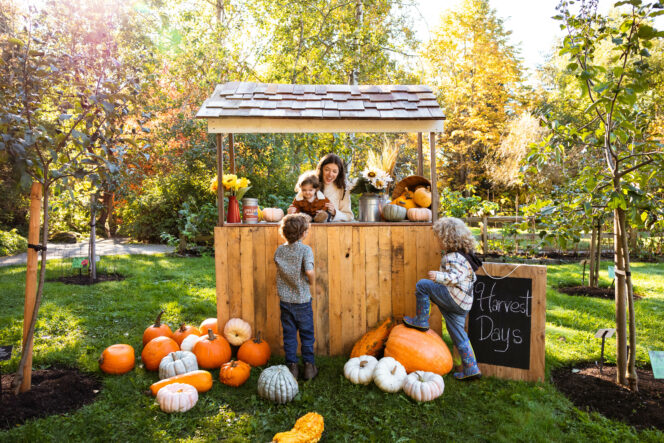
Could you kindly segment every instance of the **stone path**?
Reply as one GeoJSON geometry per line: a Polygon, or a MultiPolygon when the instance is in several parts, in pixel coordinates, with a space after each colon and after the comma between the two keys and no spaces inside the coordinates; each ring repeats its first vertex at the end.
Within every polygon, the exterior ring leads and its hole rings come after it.
{"type": "MultiPolygon", "coordinates": [[[[101,256],[106,255],[149,255],[173,252],[174,248],[166,245],[156,244],[135,244],[129,243],[129,240],[124,238],[116,238],[108,240],[97,240],[96,245],[96,253],[101,256]]],[[[88,257],[88,240],[84,239],[83,241],[75,244],[65,244],[47,243],[47,260],[51,259],[81,257],[88,257]]],[[[5,257],[0,257],[0,267],[15,265],[26,264],[27,260],[27,253],[23,253],[17,255],[5,257]]]]}

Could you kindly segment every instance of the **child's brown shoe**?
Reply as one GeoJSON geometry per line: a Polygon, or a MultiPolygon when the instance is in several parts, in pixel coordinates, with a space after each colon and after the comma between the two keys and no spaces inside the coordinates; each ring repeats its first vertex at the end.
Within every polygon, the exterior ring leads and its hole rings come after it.
{"type": "Polygon", "coordinates": [[[327,221],[329,216],[329,215],[327,212],[323,211],[319,211],[315,216],[313,219],[315,222],[319,223],[323,223],[327,221]]]}
{"type": "Polygon", "coordinates": [[[314,364],[307,362],[305,362],[304,367],[304,374],[303,379],[306,381],[310,380],[316,377],[318,373],[318,369],[314,364]]]}
{"type": "Polygon", "coordinates": [[[296,380],[298,379],[299,371],[299,369],[297,363],[287,363],[287,365],[286,365],[293,376],[296,380]]]}

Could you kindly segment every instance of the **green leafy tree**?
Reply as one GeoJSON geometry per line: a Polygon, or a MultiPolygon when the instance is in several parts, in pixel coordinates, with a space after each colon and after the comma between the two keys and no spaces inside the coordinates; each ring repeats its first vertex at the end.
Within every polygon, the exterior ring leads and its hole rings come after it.
{"type": "MultiPolygon", "coordinates": [[[[26,179],[41,183],[43,191],[42,245],[46,246],[49,230],[49,195],[58,187],[66,189],[82,178],[100,182],[100,171],[115,172],[118,168],[117,159],[123,156],[124,145],[117,144],[124,116],[129,112],[130,103],[138,93],[139,83],[135,68],[125,64],[114,39],[117,28],[113,8],[105,4],[73,1],[66,5],[48,1],[43,9],[30,9],[23,13],[17,9],[9,16],[0,38],[0,101],[4,104],[0,110],[0,151],[7,154],[16,168],[26,179]]],[[[43,291],[47,250],[43,250],[34,312],[29,324],[28,343],[32,339],[43,291]]],[[[23,370],[28,354],[23,352],[13,384],[16,393],[21,385],[23,370]]]]}
{"type": "Polygon", "coordinates": [[[531,160],[540,165],[546,163],[545,158],[560,157],[570,148],[581,147],[576,180],[578,185],[575,204],[584,206],[587,213],[593,206],[605,206],[613,213],[614,237],[614,258],[616,273],[617,381],[637,391],[638,380],[635,368],[636,352],[636,332],[627,227],[627,217],[634,207],[642,209],[643,222],[649,217],[643,185],[664,166],[661,144],[651,136],[650,124],[642,98],[648,93],[653,74],[650,63],[651,49],[656,40],[664,35],[653,27],[652,19],[664,12],[661,2],[644,2],[640,0],[620,1],[614,5],[623,9],[612,18],[597,13],[597,1],[562,0],[558,7],[560,14],[556,17],[567,32],[559,54],[568,56],[567,70],[577,79],[582,98],[588,103],[578,119],[562,123],[557,120],[550,120],[551,137],[546,145],[531,153],[531,160]],[[601,57],[606,47],[609,57],[601,57]],[[629,335],[629,356],[626,348],[629,335]]]}

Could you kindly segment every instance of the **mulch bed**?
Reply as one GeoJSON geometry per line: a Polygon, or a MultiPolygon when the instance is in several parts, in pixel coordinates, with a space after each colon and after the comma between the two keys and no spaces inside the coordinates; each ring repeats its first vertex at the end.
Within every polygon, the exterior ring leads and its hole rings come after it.
{"type": "Polygon", "coordinates": [[[64,276],[52,279],[49,279],[49,281],[55,281],[67,284],[80,285],[89,285],[109,281],[120,281],[125,279],[125,276],[118,273],[97,273],[97,278],[93,281],[91,281],[90,276],[84,274],[78,275],[64,276]]]}
{"type": "MultiPolygon", "coordinates": [[[[557,291],[564,293],[568,295],[579,296],[593,297],[598,298],[609,299],[613,300],[615,297],[615,289],[603,287],[595,288],[587,286],[571,286],[569,287],[559,287],[557,291]]],[[[634,293],[634,299],[637,300],[643,297],[639,295],[634,293]]]]}
{"type": "Polygon", "coordinates": [[[590,411],[595,411],[609,418],[621,421],[640,429],[647,429],[653,427],[664,431],[664,380],[653,379],[652,370],[642,369],[637,369],[639,379],[638,392],[634,392],[616,383],[616,366],[604,366],[602,375],[595,363],[583,363],[575,366],[576,372],[570,367],[557,369],[552,372],[553,384],[580,409],[590,411]]]}
{"type": "Polygon", "coordinates": [[[30,390],[15,397],[11,391],[11,384],[14,374],[3,374],[1,379],[2,385],[2,394],[0,398],[0,429],[7,429],[23,423],[29,419],[65,413],[76,410],[94,400],[101,387],[101,382],[96,378],[71,368],[51,368],[42,370],[35,370],[32,374],[32,386],[30,390]]]}

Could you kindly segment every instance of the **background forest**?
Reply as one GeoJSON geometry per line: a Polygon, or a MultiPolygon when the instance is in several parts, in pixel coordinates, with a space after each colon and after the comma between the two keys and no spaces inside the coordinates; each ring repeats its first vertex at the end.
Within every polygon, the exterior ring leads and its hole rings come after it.
{"type": "MultiPolygon", "coordinates": [[[[50,201],[51,233],[63,231],[89,232],[91,203],[95,206],[98,232],[156,242],[211,234],[216,218],[216,201],[209,184],[215,175],[215,146],[204,121],[195,119],[196,111],[218,83],[240,81],[315,84],[427,84],[433,87],[448,120],[436,146],[442,212],[454,216],[507,214],[536,215],[542,224],[539,240],[564,246],[577,243],[602,214],[624,205],[631,230],[649,230],[649,238],[632,238],[650,253],[661,253],[664,222],[662,159],[647,157],[649,150],[660,151],[664,128],[664,53],[659,33],[644,31],[642,48],[635,55],[640,82],[617,87],[628,88],[618,130],[609,135],[628,148],[635,159],[650,159],[622,176],[624,192],[617,194],[601,171],[605,161],[600,146],[601,127],[578,65],[571,58],[575,52],[563,43],[537,72],[527,72],[504,24],[486,0],[467,0],[441,16],[427,43],[416,39],[413,1],[404,0],[210,0],[123,2],[107,0],[49,0],[30,7],[17,0],[0,0],[0,196],[0,230],[26,235],[29,183],[43,173],[53,178],[50,201]],[[47,172],[35,170],[37,161],[48,165],[47,172]],[[43,149],[35,153],[30,147],[41,144],[43,149]]],[[[292,200],[294,183],[301,172],[313,168],[323,153],[334,152],[345,158],[353,175],[363,169],[369,147],[378,153],[386,143],[398,145],[397,179],[415,172],[416,135],[321,134],[237,135],[235,141],[237,174],[252,180],[248,196],[258,197],[261,206],[286,206],[292,200]]],[[[617,37],[601,33],[601,27],[620,22],[622,10],[613,10],[596,29],[603,38],[593,49],[593,66],[582,71],[620,76],[622,59],[616,59],[617,37]]],[[[612,84],[593,79],[590,87],[600,97],[612,84]]]]}

